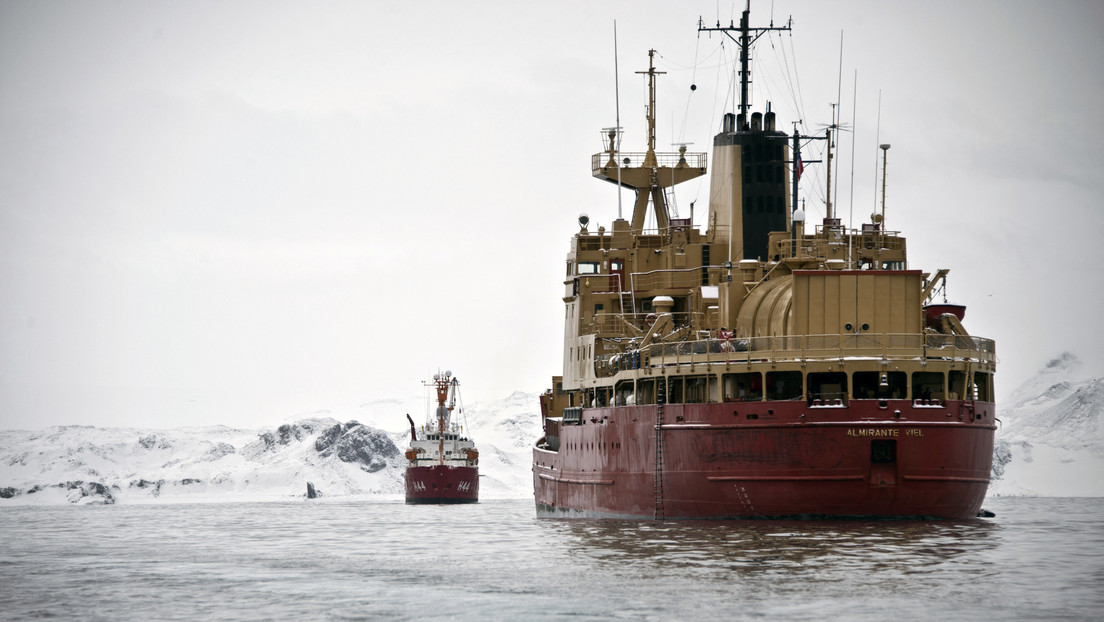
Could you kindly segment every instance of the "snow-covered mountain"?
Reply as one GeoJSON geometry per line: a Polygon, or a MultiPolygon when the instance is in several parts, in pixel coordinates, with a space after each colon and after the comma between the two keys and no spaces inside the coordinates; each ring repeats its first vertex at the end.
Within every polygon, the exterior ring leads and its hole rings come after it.
{"type": "Polygon", "coordinates": [[[1002,404],[998,404],[998,416],[1001,422],[996,438],[991,495],[1086,496],[1104,496],[1104,378],[1084,378],[1078,357],[1064,353],[1053,360],[1020,387],[1002,404]]]}
{"type": "MultiPolygon", "coordinates": [[[[308,482],[324,496],[387,495],[402,498],[404,460],[401,453],[410,436],[405,414],[415,400],[381,400],[362,405],[359,414],[381,425],[377,428],[354,420],[341,422],[325,413],[314,413],[269,429],[246,430],[217,426],[165,430],[65,426],[36,431],[0,431],[0,504],[231,501],[278,500],[305,496],[308,482]]],[[[540,433],[538,396],[519,392],[481,408],[477,403],[460,414],[480,450],[481,498],[516,498],[531,496],[530,447],[540,433]]]]}

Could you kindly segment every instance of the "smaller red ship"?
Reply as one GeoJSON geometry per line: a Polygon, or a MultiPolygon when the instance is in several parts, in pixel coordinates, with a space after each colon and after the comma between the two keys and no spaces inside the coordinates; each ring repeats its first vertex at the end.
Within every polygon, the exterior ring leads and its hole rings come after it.
{"type": "Polygon", "coordinates": [[[410,446],[404,454],[408,462],[405,476],[406,504],[478,503],[478,452],[473,441],[463,436],[463,427],[452,421],[452,415],[459,397],[459,382],[450,371],[433,375],[433,382],[425,384],[435,389],[437,405],[423,428],[421,438],[412,419],[407,415],[411,430],[410,446]]]}

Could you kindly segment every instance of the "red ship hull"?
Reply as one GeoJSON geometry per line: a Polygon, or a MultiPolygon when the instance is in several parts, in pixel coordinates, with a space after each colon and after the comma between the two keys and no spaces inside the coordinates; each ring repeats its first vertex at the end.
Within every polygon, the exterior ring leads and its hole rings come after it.
{"type": "Polygon", "coordinates": [[[809,406],[803,401],[744,402],[585,408],[581,425],[564,425],[559,429],[558,451],[534,448],[534,491],[539,517],[706,519],[770,517],[919,517],[963,519],[977,516],[989,484],[995,428],[995,410],[991,402],[954,401],[935,406],[903,400],[852,400],[848,406],[809,406]],[[657,443],[657,420],[662,422],[657,443]]]}
{"type": "Polygon", "coordinates": [[[433,465],[408,467],[405,474],[406,504],[432,504],[477,503],[479,486],[478,468],[465,466],[433,465]]]}

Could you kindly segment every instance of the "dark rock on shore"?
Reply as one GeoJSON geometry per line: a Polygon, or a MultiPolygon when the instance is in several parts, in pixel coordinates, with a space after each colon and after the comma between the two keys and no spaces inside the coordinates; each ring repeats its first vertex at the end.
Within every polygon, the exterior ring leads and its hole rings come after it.
{"type": "Polygon", "coordinates": [[[316,447],[322,457],[336,456],[339,460],[349,463],[356,463],[369,472],[376,472],[385,468],[398,459],[401,453],[399,449],[386,433],[363,425],[355,421],[351,421],[345,424],[337,424],[326,430],[316,441],[316,447]]]}

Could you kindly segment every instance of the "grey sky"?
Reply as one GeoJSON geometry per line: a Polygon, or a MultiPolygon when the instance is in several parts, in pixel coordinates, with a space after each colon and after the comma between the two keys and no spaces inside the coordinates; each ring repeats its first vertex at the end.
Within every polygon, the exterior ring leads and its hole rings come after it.
{"type": "MultiPolygon", "coordinates": [[[[263,425],[302,411],[345,408],[380,398],[420,393],[420,381],[439,366],[455,370],[469,402],[545,388],[561,367],[563,258],[579,212],[606,226],[616,215],[616,192],[589,175],[589,156],[601,149],[599,128],[614,125],[613,22],[617,20],[625,149],[644,147],[642,78],[649,47],[660,53],[659,146],[692,141],[691,150],[707,150],[725,106],[731,47],[696,33],[697,18],[737,20],[742,3],[596,2],[16,2],[0,0],[0,428],[62,424],[174,426],[193,424],[263,425]]],[[[855,70],[858,74],[853,211],[856,225],[873,210],[878,100],[881,96],[880,142],[891,142],[886,222],[908,236],[912,268],[951,268],[948,297],[968,305],[966,328],[998,341],[1002,395],[1060,350],[1072,349],[1099,371],[1104,338],[1096,320],[1101,307],[1103,129],[1096,110],[1104,99],[1104,8],[1096,2],[806,2],[775,0],[774,22],[794,16],[794,35],[760,40],[753,77],[756,106],[770,98],[785,129],[795,117],[783,65],[796,66],[807,132],[826,124],[839,87],[839,40],[844,32],[842,119],[850,124],[855,70]]],[[[708,198],[708,181],[684,183],[677,201],[683,212],[696,199],[700,218],[708,198]]],[[[840,208],[850,212],[850,135],[841,144],[840,208]]],[[[822,179],[803,188],[813,220],[822,216],[822,179]]],[[[770,3],[755,2],[753,21],[770,21],[770,3]]]]}

